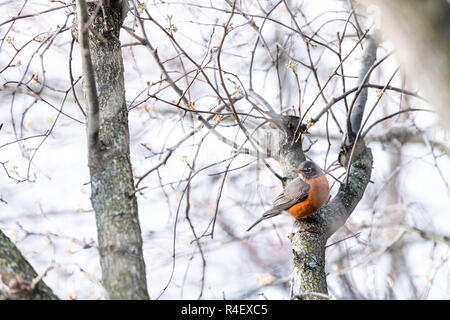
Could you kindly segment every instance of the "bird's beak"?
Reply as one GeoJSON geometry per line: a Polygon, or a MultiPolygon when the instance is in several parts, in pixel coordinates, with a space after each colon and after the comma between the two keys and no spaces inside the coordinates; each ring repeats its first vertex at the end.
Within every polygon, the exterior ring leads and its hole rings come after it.
{"type": "Polygon", "coordinates": [[[305,172],[303,171],[298,169],[296,169],[294,170],[292,171],[296,173],[302,174],[305,172]]]}

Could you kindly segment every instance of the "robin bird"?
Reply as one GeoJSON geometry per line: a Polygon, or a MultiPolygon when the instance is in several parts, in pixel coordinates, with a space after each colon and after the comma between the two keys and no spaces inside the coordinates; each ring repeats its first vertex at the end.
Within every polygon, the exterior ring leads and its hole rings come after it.
{"type": "Polygon", "coordinates": [[[298,177],[290,182],[283,191],[273,202],[273,207],[264,213],[261,218],[248,228],[247,231],[251,230],[255,225],[266,219],[279,215],[286,209],[290,215],[296,219],[299,219],[307,217],[318,211],[328,198],[329,190],[329,185],[324,173],[313,161],[304,161],[299,166],[299,168],[292,171],[304,175],[304,180],[298,177]]]}

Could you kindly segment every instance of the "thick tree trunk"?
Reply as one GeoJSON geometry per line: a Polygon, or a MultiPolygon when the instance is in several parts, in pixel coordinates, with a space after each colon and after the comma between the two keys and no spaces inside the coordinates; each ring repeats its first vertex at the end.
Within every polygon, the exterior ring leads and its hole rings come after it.
{"type": "Polygon", "coordinates": [[[46,284],[40,279],[35,271],[28,261],[24,257],[12,241],[0,230],[0,300],[7,299],[47,300],[56,300],[58,298],[46,284]]]}
{"type": "MultiPolygon", "coordinates": [[[[96,15],[88,30],[88,41],[96,88],[88,87],[89,83],[85,82],[85,91],[88,98],[90,90],[96,91],[98,99],[98,115],[91,109],[88,113],[89,166],[91,178],[91,201],[96,214],[96,218],[103,284],[111,299],[148,299],[145,266],[142,249],[142,240],[138,214],[138,210],[130,159],[129,143],[128,114],[125,98],[122,55],[119,37],[120,28],[123,21],[121,1],[105,2],[100,10],[95,3],[89,3],[88,8],[89,16],[96,15]]],[[[83,68],[83,76],[88,79],[89,68],[83,68]]],[[[88,108],[95,108],[92,104],[90,100],[88,108]]],[[[82,15],[78,11],[78,19],[82,15]]]]}

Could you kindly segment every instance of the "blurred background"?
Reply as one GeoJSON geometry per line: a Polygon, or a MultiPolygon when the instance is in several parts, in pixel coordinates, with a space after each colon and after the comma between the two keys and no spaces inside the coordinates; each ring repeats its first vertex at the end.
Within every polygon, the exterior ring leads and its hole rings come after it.
{"type": "MultiPolygon", "coordinates": [[[[129,1],[130,9],[121,32],[133,170],[138,187],[138,200],[149,291],[152,299],[288,299],[292,262],[289,234],[293,220],[286,214],[264,222],[249,232],[244,231],[267,209],[283,187],[273,173],[283,175],[276,159],[243,152],[253,148],[227,110],[215,115],[209,112],[220,105],[216,92],[224,93],[217,68],[222,68],[225,83],[245,126],[271,154],[277,154],[276,131],[245,95],[251,88],[278,113],[298,116],[299,105],[305,120],[317,116],[329,101],[356,87],[367,41],[362,39],[365,34],[379,38],[378,61],[393,52],[371,75],[365,116],[366,142],[375,156],[372,177],[364,197],[343,228],[330,237],[326,251],[329,295],[335,299],[450,299],[450,208],[448,92],[448,1],[436,1],[437,9],[416,1],[380,1],[237,1],[229,32],[224,41],[223,32],[232,10],[232,1],[173,1],[129,1]],[[188,103],[175,107],[179,99],[161,71],[161,64],[183,91],[188,103]],[[142,14],[145,31],[154,51],[143,45],[138,38],[143,36],[137,13],[142,14]],[[209,118],[212,129],[206,127],[197,116],[209,118]],[[311,39],[306,47],[298,28],[311,39]],[[211,83],[198,73],[200,64],[211,83]],[[146,18],[145,9],[161,27],[146,18]],[[416,14],[424,22],[414,25],[416,14]],[[231,142],[243,147],[237,153],[231,142]],[[425,109],[433,112],[411,111],[407,109],[425,109]],[[381,91],[388,84],[394,89],[381,91]]],[[[77,102],[85,109],[78,43],[73,44],[70,30],[74,18],[72,1],[0,1],[0,228],[14,241],[39,274],[52,265],[56,267],[45,276],[46,283],[63,299],[104,299],[96,240],[95,216],[90,203],[90,195],[85,118],[77,102]]],[[[327,176],[333,197],[346,170],[335,166],[345,127],[346,111],[353,98],[341,99],[309,129],[303,143],[307,156],[331,172],[327,176]]]]}

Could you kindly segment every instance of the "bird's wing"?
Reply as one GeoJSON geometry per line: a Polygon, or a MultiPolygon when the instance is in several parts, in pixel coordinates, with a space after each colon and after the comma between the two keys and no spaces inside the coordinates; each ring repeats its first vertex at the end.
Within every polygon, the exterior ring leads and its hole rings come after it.
{"type": "Polygon", "coordinates": [[[308,193],[310,189],[310,185],[300,178],[298,177],[289,183],[283,191],[283,192],[279,194],[275,200],[274,199],[273,207],[264,213],[261,218],[248,228],[247,231],[251,230],[255,225],[264,220],[275,216],[280,214],[283,210],[287,210],[295,204],[299,202],[303,201],[308,197],[308,193]]]}
{"type": "Polygon", "coordinates": [[[310,189],[310,185],[300,178],[298,177],[289,183],[286,187],[281,194],[280,193],[274,201],[272,210],[284,210],[288,209],[295,204],[299,202],[303,201],[308,197],[308,193],[310,189]]]}

